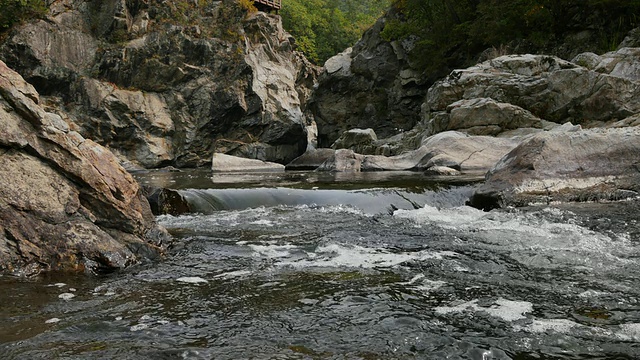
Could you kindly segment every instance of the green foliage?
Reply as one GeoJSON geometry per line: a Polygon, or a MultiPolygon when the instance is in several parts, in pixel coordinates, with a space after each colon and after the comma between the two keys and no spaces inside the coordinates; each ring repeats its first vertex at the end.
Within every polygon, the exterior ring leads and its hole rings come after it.
{"type": "Polygon", "coordinates": [[[304,52],[307,58],[317,64],[322,64],[330,57],[353,45],[362,35],[364,31],[374,23],[390,5],[390,0],[284,0],[281,12],[284,28],[293,35],[300,50],[304,52]]]}
{"type": "Polygon", "coordinates": [[[1,32],[9,28],[16,23],[26,19],[34,18],[43,16],[46,12],[47,8],[43,0],[0,0],[0,32],[1,32]]]}
{"type": "Polygon", "coordinates": [[[544,50],[564,40],[567,35],[576,34],[583,30],[599,29],[602,41],[597,51],[603,52],[613,49],[629,30],[638,25],[638,16],[640,12],[640,0],[423,0],[393,0],[393,6],[396,11],[396,17],[388,22],[382,34],[387,40],[410,40],[416,44],[411,55],[415,66],[421,69],[435,72],[455,66],[468,65],[483,50],[489,48],[500,48],[513,42],[526,43],[530,51],[544,50]]]}

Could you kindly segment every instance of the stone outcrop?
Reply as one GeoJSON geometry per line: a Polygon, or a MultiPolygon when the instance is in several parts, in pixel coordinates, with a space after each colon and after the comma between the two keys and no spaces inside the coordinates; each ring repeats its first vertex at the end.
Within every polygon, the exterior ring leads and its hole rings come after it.
{"type": "Polygon", "coordinates": [[[375,153],[376,147],[377,149],[376,143],[378,139],[374,130],[370,128],[366,129],[352,129],[345,132],[333,143],[332,148],[335,149],[349,149],[362,154],[368,154],[375,153]]]}
{"type": "Polygon", "coordinates": [[[534,55],[514,55],[500,57],[463,70],[456,70],[430,88],[423,109],[424,119],[429,135],[444,130],[458,130],[473,133],[497,134],[520,127],[551,128],[549,122],[561,124],[567,122],[593,127],[615,122],[640,112],[640,87],[633,69],[640,64],[640,60],[630,65],[634,58],[623,54],[634,53],[629,49],[623,49],[615,54],[610,54],[601,60],[594,60],[596,71],[552,56],[534,55]],[[491,116],[490,111],[498,111],[491,116]],[[612,66],[613,61],[620,65],[612,66]]]}
{"type": "Polygon", "coordinates": [[[335,150],[324,148],[319,149],[312,149],[307,151],[303,154],[286,165],[286,170],[314,170],[321,166],[321,165],[335,154],[335,150]]]}
{"type": "Polygon", "coordinates": [[[118,159],[106,149],[72,130],[61,116],[44,110],[40,96],[30,84],[0,61],[0,272],[29,275],[42,271],[61,270],[107,272],[133,264],[143,257],[155,257],[161,254],[169,238],[166,232],[156,224],[147,202],[133,178],[118,163],[118,159]]]}
{"type": "Polygon", "coordinates": [[[248,11],[233,0],[210,2],[204,8],[197,2],[184,2],[189,7],[185,12],[175,8],[173,2],[109,0],[97,2],[53,1],[46,19],[25,24],[14,29],[0,46],[0,58],[30,81],[41,94],[43,105],[64,110],[71,127],[82,135],[110,148],[120,156],[140,166],[149,168],[165,166],[190,167],[208,164],[214,152],[285,163],[305,152],[308,144],[307,128],[313,129],[314,125],[303,113],[318,71],[295,49],[294,40],[282,28],[280,16],[248,11]]]}
{"type": "Polygon", "coordinates": [[[285,166],[277,163],[268,162],[260,160],[243,158],[224,154],[214,153],[212,157],[212,171],[215,172],[280,172],[285,170],[285,166]]]}
{"type": "Polygon", "coordinates": [[[428,88],[430,79],[419,72],[412,69],[407,52],[412,46],[411,42],[389,42],[383,39],[380,34],[389,18],[398,16],[391,10],[367,31],[354,47],[326,61],[323,73],[318,77],[318,85],[308,107],[313,114],[318,127],[318,142],[320,147],[330,147],[345,131],[356,128],[372,128],[380,138],[384,138],[412,129],[420,119],[420,106],[428,88]]]}
{"type": "Polygon", "coordinates": [[[448,174],[457,175],[461,173],[472,175],[481,176],[494,166],[503,156],[513,149],[523,140],[519,137],[509,138],[497,138],[485,136],[472,136],[458,132],[444,132],[428,138],[423,143],[418,149],[405,152],[399,155],[391,156],[358,154],[352,150],[344,149],[336,150],[334,154],[318,167],[317,171],[332,171],[336,172],[347,171],[428,171],[439,175],[448,174]]]}
{"type": "Polygon", "coordinates": [[[475,193],[469,201],[470,205],[486,210],[498,207],[511,206],[522,206],[532,203],[545,203],[556,201],[613,200],[631,197],[638,197],[640,189],[640,127],[617,129],[587,129],[571,128],[537,134],[517,147],[503,158],[499,162],[487,175],[486,182],[475,193]]]}

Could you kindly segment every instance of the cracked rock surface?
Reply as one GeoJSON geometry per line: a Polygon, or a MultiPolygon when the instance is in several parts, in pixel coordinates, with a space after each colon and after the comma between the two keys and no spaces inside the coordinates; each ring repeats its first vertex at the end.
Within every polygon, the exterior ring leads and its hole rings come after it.
{"type": "Polygon", "coordinates": [[[487,174],[486,181],[475,193],[470,200],[470,205],[484,209],[508,206],[523,206],[532,203],[547,203],[553,201],[615,200],[638,196],[640,189],[640,128],[636,127],[606,129],[574,129],[570,131],[551,131],[538,134],[525,141],[500,160],[492,170],[487,174]]]}
{"type": "Polygon", "coordinates": [[[0,272],[27,275],[53,270],[74,271],[109,272],[132,264],[144,257],[155,257],[161,255],[169,238],[167,232],[156,224],[148,203],[134,179],[122,168],[114,155],[105,148],[71,130],[65,121],[57,115],[46,112],[41,106],[39,94],[23,78],[0,61],[0,272]]]}

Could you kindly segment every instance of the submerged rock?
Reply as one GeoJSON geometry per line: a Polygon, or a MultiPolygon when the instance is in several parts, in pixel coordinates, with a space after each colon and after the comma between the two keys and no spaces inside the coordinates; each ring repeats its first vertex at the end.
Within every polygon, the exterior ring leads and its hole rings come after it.
{"type": "Polygon", "coordinates": [[[161,254],[169,238],[166,232],[156,224],[148,203],[134,179],[120,166],[116,157],[105,148],[71,130],[62,118],[43,109],[39,94],[18,74],[0,62],[0,272],[31,275],[41,271],[60,270],[83,270],[95,272],[109,272],[134,263],[144,257],[155,257],[161,254]]]}
{"type": "Polygon", "coordinates": [[[487,210],[498,207],[513,206],[522,206],[532,203],[558,201],[613,200],[638,196],[640,191],[640,127],[616,129],[591,129],[587,130],[573,129],[540,133],[524,142],[509,153],[487,174],[486,183],[481,186],[470,199],[470,205],[487,210]]]}

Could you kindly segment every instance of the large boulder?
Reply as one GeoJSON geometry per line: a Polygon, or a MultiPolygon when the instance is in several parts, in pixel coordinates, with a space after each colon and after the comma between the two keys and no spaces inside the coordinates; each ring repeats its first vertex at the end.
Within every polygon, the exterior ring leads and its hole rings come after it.
{"type": "Polygon", "coordinates": [[[448,167],[469,174],[482,175],[492,168],[503,156],[515,148],[524,139],[520,137],[498,138],[487,136],[471,136],[464,133],[452,131],[448,131],[430,137],[425,140],[422,148],[427,150],[417,167],[421,169],[429,169],[435,167],[448,167]]]}
{"type": "Polygon", "coordinates": [[[80,134],[112,149],[120,156],[147,168],[171,165],[181,167],[202,166],[209,162],[214,151],[284,163],[305,152],[308,140],[307,131],[315,125],[304,114],[307,99],[314,84],[317,70],[295,48],[293,38],[283,30],[280,17],[259,12],[250,13],[234,0],[207,2],[183,2],[189,9],[181,12],[171,3],[162,2],[111,0],[96,2],[63,0],[52,2],[46,19],[27,23],[13,29],[0,45],[0,58],[34,84],[48,106],[62,108],[69,114],[67,120],[80,134]]]}
{"type": "Polygon", "coordinates": [[[321,166],[321,165],[335,154],[335,149],[319,148],[321,149],[312,149],[308,150],[303,154],[286,165],[286,170],[314,170],[321,166]]]}
{"type": "Polygon", "coordinates": [[[500,160],[498,164],[487,174],[486,181],[475,193],[469,201],[470,205],[487,210],[498,207],[511,206],[522,206],[532,203],[557,201],[612,200],[637,196],[640,189],[640,127],[608,129],[564,129],[537,134],[517,147],[500,160]]]}
{"type": "Polygon", "coordinates": [[[362,154],[367,154],[374,153],[376,149],[376,143],[378,140],[377,136],[374,130],[370,128],[365,129],[351,129],[343,133],[332,145],[332,149],[349,149],[362,154]]]}
{"type": "Polygon", "coordinates": [[[460,173],[482,176],[490,169],[506,154],[515,148],[523,139],[522,137],[500,138],[485,136],[471,136],[465,133],[449,131],[432,136],[424,140],[423,145],[414,150],[407,151],[399,155],[392,156],[374,155],[362,155],[346,149],[336,150],[333,156],[331,157],[316,170],[320,171],[421,171],[428,170],[432,173],[456,175],[460,173]],[[451,170],[443,170],[444,166],[451,170]]]}
{"type": "Polygon", "coordinates": [[[28,275],[51,270],[83,270],[95,272],[108,272],[134,263],[143,257],[154,257],[163,253],[163,248],[169,238],[166,232],[156,224],[148,203],[134,179],[120,166],[117,158],[105,148],[71,130],[68,125],[59,115],[45,111],[38,93],[23,78],[0,61],[0,272],[28,275]]]}
{"type": "Polygon", "coordinates": [[[285,165],[254,159],[243,158],[224,154],[214,153],[212,157],[212,171],[215,172],[280,172],[285,170],[285,165]]]}
{"type": "MultiPolygon", "coordinates": [[[[537,55],[515,55],[499,57],[466,69],[453,71],[449,76],[433,85],[429,90],[423,108],[424,120],[429,124],[428,129],[431,134],[444,130],[467,130],[483,126],[484,132],[494,134],[500,131],[518,126],[535,127],[547,127],[548,123],[542,122],[535,117],[560,124],[567,122],[592,126],[596,126],[618,121],[640,112],[640,87],[634,71],[628,64],[634,60],[633,56],[622,56],[634,52],[629,49],[622,49],[616,56],[609,54],[606,59],[615,59],[617,65],[612,66],[614,60],[591,61],[598,71],[551,56],[537,55]],[[491,109],[499,110],[499,114],[492,116],[497,119],[489,121],[486,112],[491,109]],[[456,111],[470,114],[465,117],[456,116],[456,111]]],[[[635,63],[640,64],[636,57],[635,63]]]]}
{"type": "Polygon", "coordinates": [[[495,136],[513,130],[525,128],[536,129],[543,129],[549,123],[534,115],[530,112],[518,106],[511,104],[498,102],[489,98],[476,98],[472,99],[463,99],[455,102],[446,107],[446,111],[438,114],[430,121],[430,132],[434,134],[440,132],[452,130],[465,132],[471,135],[488,135],[495,136]]]}

